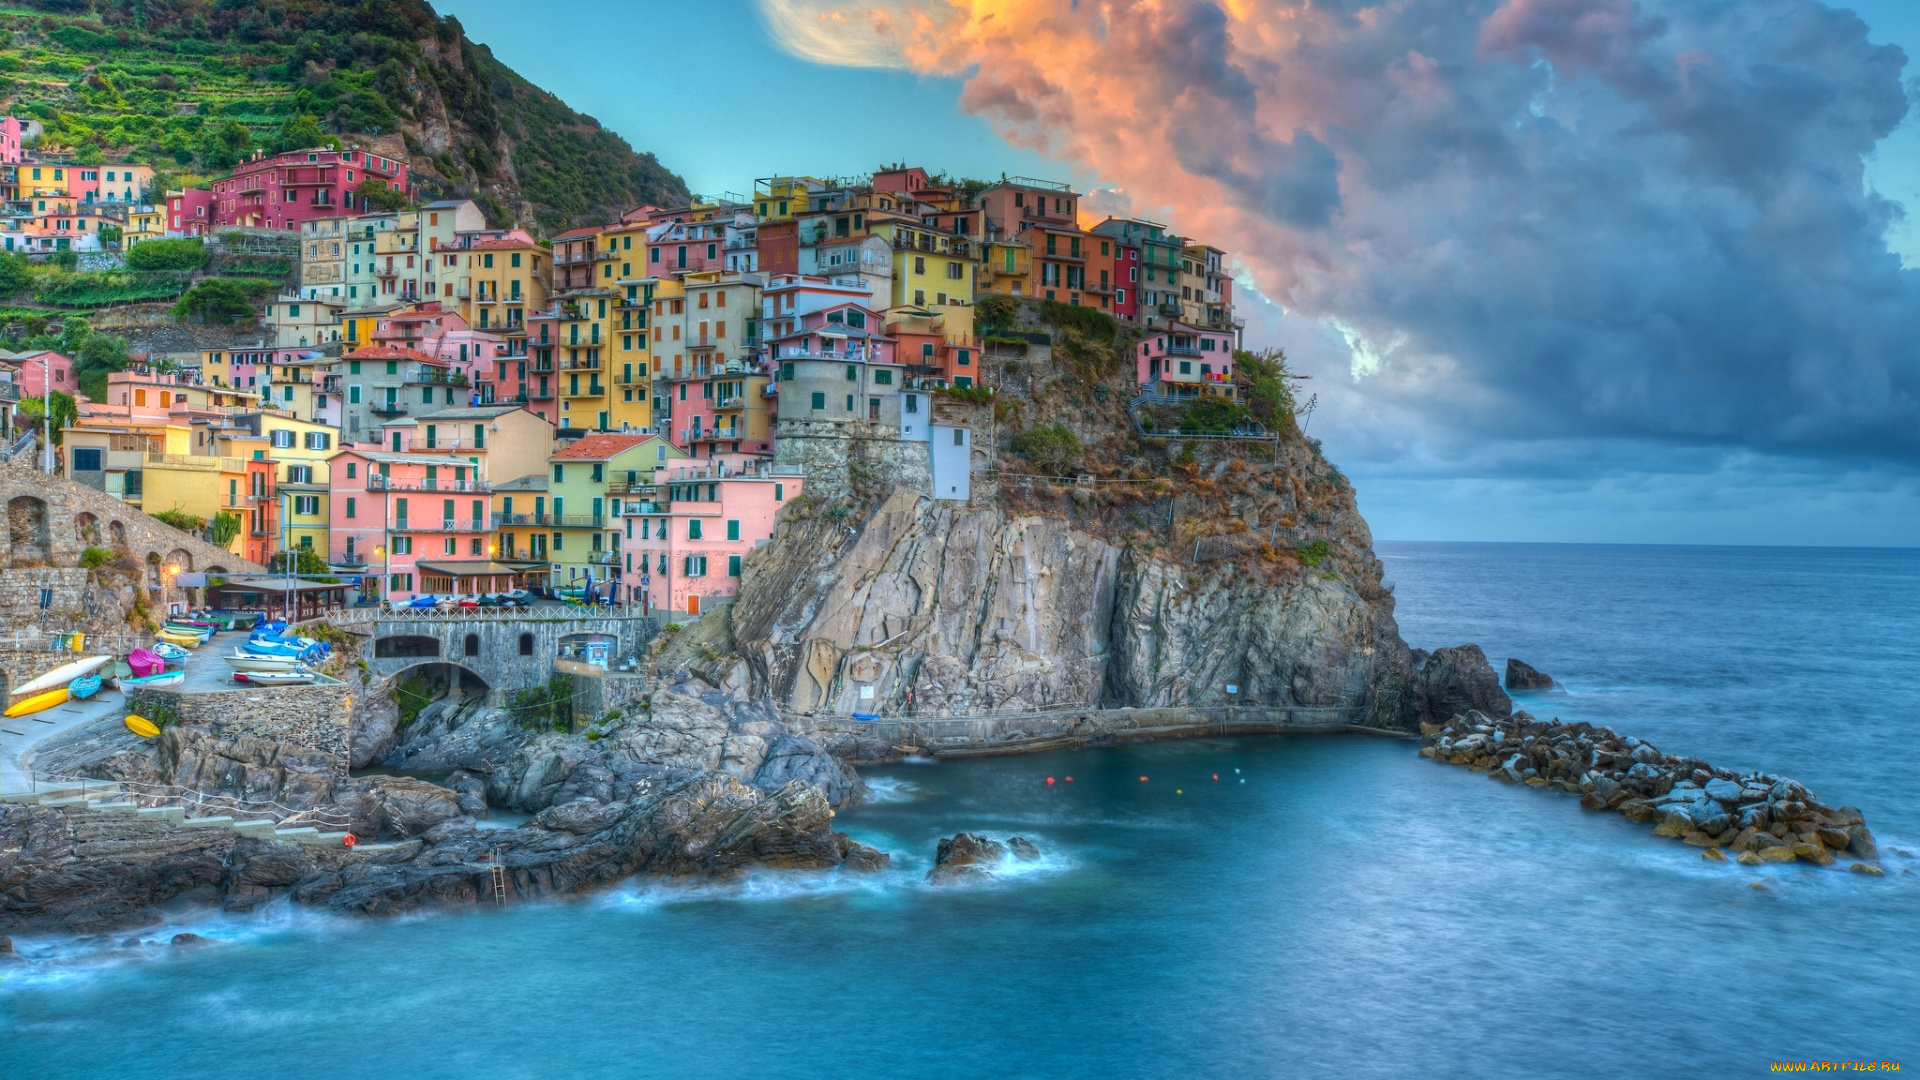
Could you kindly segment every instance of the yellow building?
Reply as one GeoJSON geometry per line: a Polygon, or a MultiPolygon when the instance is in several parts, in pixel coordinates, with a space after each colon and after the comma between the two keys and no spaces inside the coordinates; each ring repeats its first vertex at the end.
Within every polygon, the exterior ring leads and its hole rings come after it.
{"type": "Polygon", "coordinates": [[[868,217],[871,232],[888,240],[893,249],[894,269],[892,306],[928,309],[970,304],[975,293],[972,243],[965,237],[929,230],[897,215],[876,213],[868,217]]]}
{"type": "Polygon", "coordinates": [[[1032,263],[1032,250],[1029,244],[1004,241],[988,241],[982,243],[976,291],[978,295],[994,294],[1016,296],[1033,296],[1032,263]]]}
{"type": "Polygon", "coordinates": [[[527,311],[543,310],[548,300],[547,284],[551,275],[551,253],[533,241],[509,237],[478,242],[464,256],[469,264],[465,291],[455,290],[460,310],[468,328],[510,337],[525,335],[527,311]]]}
{"type": "Polygon", "coordinates": [[[754,206],[756,219],[762,222],[790,218],[812,209],[812,200],[828,189],[828,184],[816,178],[803,176],[760,178],[755,183],[754,206]]]}
{"type": "Polygon", "coordinates": [[[277,359],[270,366],[271,373],[267,399],[273,407],[282,410],[303,421],[316,421],[316,395],[321,394],[321,378],[325,370],[336,362],[328,358],[293,360],[277,359]]]}
{"type": "MultiPolygon", "coordinates": [[[[150,514],[176,511],[210,522],[222,511],[247,520],[253,507],[244,454],[263,447],[232,440],[215,447],[230,453],[196,453],[193,449],[193,431],[186,425],[111,425],[72,426],[64,430],[68,478],[99,488],[150,514]]],[[[246,540],[244,529],[229,545],[229,550],[240,552],[246,540]]]]}
{"type": "Polygon", "coordinates": [[[126,223],[123,228],[121,244],[123,252],[137,244],[149,240],[166,238],[165,211],[151,206],[143,205],[129,210],[126,223]]]}
{"type": "Polygon", "coordinates": [[[612,287],[588,287],[563,293],[556,306],[555,374],[561,427],[582,430],[609,430],[613,425],[613,387],[607,356],[616,338],[623,295],[612,287]]]}
{"type": "Polygon", "coordinates": [[[532,584],[544,587],[548,570],[549,532],[547,501],[548,480],[544,467],[541,473],[492,484],[491,498],[492,521],[498,531],[496,543],[499,559],[506,562],[535,564],[522,569],[532,584]]]}

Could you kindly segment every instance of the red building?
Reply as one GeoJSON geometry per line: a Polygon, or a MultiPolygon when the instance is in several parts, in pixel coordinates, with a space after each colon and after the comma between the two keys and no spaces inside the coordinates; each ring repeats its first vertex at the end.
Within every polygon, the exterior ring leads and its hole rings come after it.
{"type": "Polygon", "coordinates": [[[1112,296],[1112,314],[1118,318],[1129,323],[1137,323],[1139,318],[1139,282],[1140,250],[1137,246],[1128,245],[1115,240],[1112,259],[1114,286],[1112,296]]]}
{"type": "Polygon", "coordinates": [[[167,196],[167,233],[171,236],[189,237],[205,235],[213,221],[213,192],[206,190],[190,189],[170,192],[167,196]]]}
{"type": "Polygon", "coordinates": [[[213,226],[230,225],[295,230],[306,220],[367,212],[368,208],[354,189],[369,180],[379,180],[400,191],[411,192],[406,162],[356,150],[312,148],[252,159],[236,167],[231,176],[213,183],[213,226]]]}

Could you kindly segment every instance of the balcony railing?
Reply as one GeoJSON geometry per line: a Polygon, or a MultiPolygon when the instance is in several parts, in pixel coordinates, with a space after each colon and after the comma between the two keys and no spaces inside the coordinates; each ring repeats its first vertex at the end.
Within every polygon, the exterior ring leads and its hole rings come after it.
{"type": "Polygon", "coordinates": [[[474,533],[490,531],[491,527],[485,519],[448,518],[436,519],[409,519],[404,517],[395,519],[390,529],[395,532],[474,533]]]}
{"type": "Polygon", "coordinates": [[[407,383],[427,385],[442,385],[464,387],[468,385],[468,379],[464,373],[426,369],[422,369],[407,379],[407,383]]]}
{"type": "Polygon", "coordinates": [[[350,551],[341,553],[335,553],[329,556],[328,565],[335,567],[365,567],[367,563],[367,558],[364,552],[350,551]]]}
{"type": "Polygon", "coordinates": [[[516,513],[512,514],[494,513],[492,519],[495,527],[510,526],[537,526],[575,528],[604,528],[605,517],[596,515],[559,515],[543,513],[516,513]]]}
{"type": "Polygon", "coordinates": [[[1166,348],[1166,355],[1198,358],[1203,354],[1200,349],[1194,346],[1182,345],[1173,345],[1166,348]]]}
{"type": "Polygon", "coordinates": [[[405,415],[408,411],[408,403],[403,401],[377,401],[370,404],[369,408],[371,412],[378,415],[391,416],[405,415]]]}
{"type": "Polygon", "coordinates": [[[590,557],[589,562],[594,565],[611,566],[621,566],[621,556],[619,551],[603,551],[593,553],[590,557]]]}
{"type": "Polygon", "coordinates": [[[377,474],[367,477],[367,490],[372,491],[429,491],[459,493],[486,493],[491,491],[491,482],[483,480],[444,480],[437,478],[396,478],[377,474]]]}
{"type": "Polygon", "coordinates": [[[594,356],[586,358],[569,359],[562,362],[561,368],[568,371],[579,370],[598,370],[602,367],[600,357],[594,356]]]}

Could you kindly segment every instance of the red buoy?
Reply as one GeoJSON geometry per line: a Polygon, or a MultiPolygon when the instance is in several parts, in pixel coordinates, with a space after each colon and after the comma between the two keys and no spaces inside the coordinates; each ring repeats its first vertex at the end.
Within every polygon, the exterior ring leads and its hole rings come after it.
{"type": "Polygon", "coordinates": [[[1070,776],[1065,776],[1065,782],[1073,782],[1073,778],[1070,776]]]}
{"type": "Polygon", "coordinates": [[[1148,777],[1143,775],[1139,777],[1139,782],[1148,782],[1148,777]]]}
{"type": "Polygon", "coordinates": [[[1212,774],[1212,780],[1217,782],[1219,778],[1218,774],[1212,774]]]}
{"type": "Polygon", "coordinates": [[[358,842],[356,837],[353,833],[348,833],[343,836],[342,841],[343,845],[350,848],[354,846],[358,842]]]}
{"type": "Polygon", "coordinates": [[[1047,777],[1046,780],[1047,785],[1051,786],[1055,784],[1055,778],[1051,777],[1047,777]]]}

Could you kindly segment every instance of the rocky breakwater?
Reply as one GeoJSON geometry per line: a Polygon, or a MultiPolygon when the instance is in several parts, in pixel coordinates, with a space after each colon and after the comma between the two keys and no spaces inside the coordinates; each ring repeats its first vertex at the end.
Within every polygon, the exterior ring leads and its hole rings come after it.
{"type": "Polygon", "coordinates": [[[1654,833],[1706,849],[1703,858],[1725,860],[1730,852],[1744,865],[1805,861],[1829,867],[1842,852],[1855,858],[1849,869],[1862,874],[1880,875],[1877,846],[1858,808],[1825,806],[1799,782],[1769,774],[1716,769],[1703,760],[1662,753],[1648,742],[1589,724],[1539,720],[1522,711],[1502,720],[1471,710],[1445,723],[1423,723],[1420,756],[1484,772],[1497,779],[1580,794],[1582,806],[1595,810],[1617,810],[1635,822],[1656,822],[1654,833]]]}
{"type": "Polygon", "coordinates": [[[926,882],[937,885],[990,881],[997,876],[996,872],[1011,861],[1032,862],[1040,859],[1040,851],[1033,843],[1021,837],[1011,837],[1004,843],[980,835],[963,832],[938,841],[934,867],[926,876],[926,882]]]}

